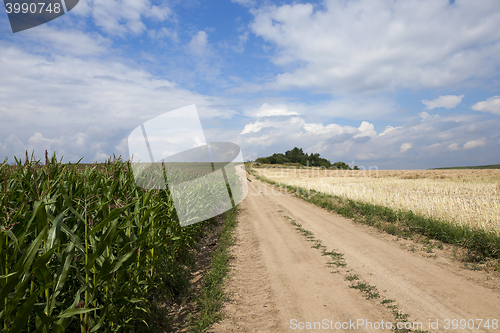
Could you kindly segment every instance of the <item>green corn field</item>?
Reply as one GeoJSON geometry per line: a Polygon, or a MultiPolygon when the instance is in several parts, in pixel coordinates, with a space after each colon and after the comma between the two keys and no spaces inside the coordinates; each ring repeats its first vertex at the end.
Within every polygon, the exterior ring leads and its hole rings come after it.
{"type": "Polygon", "coordinates": [[[172,200],[167,189],[146,190],[136,185],[130,162],[119,159],[89,166],[61,164],[53,155],[50,159],[46,156],[44,164],[33,159],[22,162],[16,159],[16,165],[0,164],[0,332],[135,332],[139,326],[148,331],[148,315],[151,311],[150,296],[160,290],[167,294],[166,305],[189,283],[185,269],[192,257],[190,251],[208,223],[200,223],[182,228],[179,224],[172,200]]]}

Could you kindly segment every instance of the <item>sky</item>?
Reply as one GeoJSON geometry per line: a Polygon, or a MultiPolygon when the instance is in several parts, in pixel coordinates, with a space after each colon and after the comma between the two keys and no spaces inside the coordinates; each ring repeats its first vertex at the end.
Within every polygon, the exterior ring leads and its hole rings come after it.
{"type": "Polygon", "coordinates": [[[246,161],[299,147],[308,153],[317,153],[333,162],[340,161],[367,168],[392,169],[424,169],[437,167],[500,164],[500,2],[496,0],[335,0],[311,1],[233,0],[80,0],[76,7],[58,19],[22,32],[12,33],[6,12],[0,10],[0,160],[24,156],[26,150],[42,159],[46,150],[67,162],[102,162],[112,155],[129,157],[127,138],[134,129],[156,116],[194,104],[198,110],[207,142],[232,142],[239,145],[246,161]]]}

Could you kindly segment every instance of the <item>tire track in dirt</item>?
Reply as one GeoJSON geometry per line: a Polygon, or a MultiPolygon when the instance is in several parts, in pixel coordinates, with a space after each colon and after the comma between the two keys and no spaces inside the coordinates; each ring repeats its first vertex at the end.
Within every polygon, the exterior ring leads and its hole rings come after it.
{"type": "MultiPolygon", "coordinates": [[[[268,184],[261,183],[269,194],[268,198],[286,214],[293,217],[306,229],[312,232],[328,248],[343,253],[348,268],[379,289],[385,298],[396,300],[403,312],[410,314],[413,320],[422,322],[426,330],[429,322],[439,320],[441,329],[432,331],[444,331],[444,319],[479,319],[500,320],[500,293],[498,288],[493,289],[476,282],[486,273],[465,270],[446,258],[432,259],[404,250],[393,241],[396,237],[381,234],[372,227],[364,226],[322,209],[312,204],[288,195],[280,194],[268,184]]],[[[498,332],[500,329],[475,329],[445,330],[451,332],[498,332]]]]}
{"type": "MultiPolygon", "coordinates": [[[[393,236],[379,233],[375,228],[359,224],[292,196],[281,193],[274,187],[250,177],[249,196],[242,202],[237,231],[239,240],[234,250],[233,275],[226,289],[234,291],[234,301],[226,305],[225,312],[227,318],[213,326],[213,332],[269,332],[324,331],[291,329],[291,318],[301,322],[320,322],[324,319],[340,322],[362,319],[374,322],[394,322],[394,317],[390,310],[377,299],[366,300],[360,291],[348,288],[351,283],[344,279],[349,274],[356,274],[377,288],[383,298],[396,300],[399,309],[409,314],[412,321],[422,322],[424,330],[435,332],[499,332],[500,329],[445,329],[445,319],[490,319],[500,319],[500,288],[489,288],[486,284],[477,282],[483,280],[485,273],[461,269],[459,264],[444,256],[429,258],[402,249],[393,236]],[[313,244],[300,235],[285,216],[295,220],[322,242],[328,251],[334,250],[343,254],[348,267],[340,268],[341,274],[332,274],[332,268],[325,267],[326,259],[318,249],[310,248],[313,244]],[[429,329],[428,320],[439,321],[439,329],[429,329]]],[[[371,332],[362,328],[355,332],[371,332]]],[[[373,332],[389,331],[374,328],[373,332]]],[[[335,331],[350,332],[349,328],[335,331]]]]}
{"type": "Polygon", "coordinates": [[[224,311],[226,318],[223,322],[214,324],[212,332],[277,332],[279,324],[277,317],[279,312],[274,301],[274,295],[267,276],[264,262],[258,250],[259,245],[259,241],[257,237],[253,232],[251,223],[242,223],[241,220],[245,213],[246,208],[241,208],[239,216],[240,221],[236,229],[236,241],[231,251],[234,258],[231,263],[231,267],[230,278],[225,287],[230,294],[231,301],[227,302],[224,307],[224,311]]]}
{"type": "MultiPolygon", "coordinates": [[[[299,322],[322,322],[324,319],[342,323],[360,318],[372,321],[393,321],[392,317],[385,307],[372,300],[368,301],[358,291],[348,288],[349,283],[339,274],[331,274],[332,269],[325,267],[326,259],[319,251],[311,248],[312,244],[298,234],[287,219],[283,217],[274,204],[255,185],[261,187],[265,184],[252,181],[249,195],[241,205],[238,230],[238,243],[234,251],[235,259],[232,270],[232,276],[226,288],[234,292],[234,300],[226,305],[224,311],[226,319],[212,327],[213,332],[291,332],[291,320],[295,319],[299,322]]],[[[354,330],[347,328],[345,332],[379,332],[382,330],[368,330],[362,329],[354,330]]]]}

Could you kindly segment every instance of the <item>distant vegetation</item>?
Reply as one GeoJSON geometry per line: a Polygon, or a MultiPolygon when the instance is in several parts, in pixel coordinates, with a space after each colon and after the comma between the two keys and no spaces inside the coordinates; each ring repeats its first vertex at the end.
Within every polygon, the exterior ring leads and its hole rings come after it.
{"type": "MultiPolygon", "coordinates": [[[[298,163],[304,166],[313,166],[330,168],[332,167],[338,169],[352,170],[350,166],[343,162],[337,162],[332,164],[330,161],[324,158],[321,158],[319,153],[312,153],[309,155],[303,152],[302,148],[295,147],[291,150],[286,151],[285,154],[279,153],[274,153],[273,155],[266,157],[257,158],[255,162],[259,163],[268,164],[277,164],[298,163]]],[[[354,166],[354,170],[358,170],[358,166],[354,166]]]]}
{"type": "Polygon", "coordinates": [[[446,167],[430,169],[432,170],[451,169],[500,169],[500,164],[496,164],[492,165],[474,166],[456,167],[446,167]]]}

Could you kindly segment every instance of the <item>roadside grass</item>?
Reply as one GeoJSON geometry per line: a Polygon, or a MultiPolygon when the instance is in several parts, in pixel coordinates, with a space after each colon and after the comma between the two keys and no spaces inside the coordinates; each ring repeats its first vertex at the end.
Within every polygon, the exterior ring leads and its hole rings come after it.
{"type": "MultiPolygon", "coordinates": [[[[361,223],[376,227],[390,234],[408,238],[418,234],[437,241],[460,246],[468,250],[468,255],[464,258],[466,262],[480,262],[489,259],[500,259],[500,235],[481,229],[477,229],[466,226],[453,224],[445,221],[421,216],[409,211],[396,211],[390,208],[356,201],[315,192],[311,196],[302,194],[299,189],[298,196],[318,206],[338,213],[361,223]]],[[[431,253],[435,245],[429,242],[426,246],[426,252],[431,253]]]]}
{"type": "MultiPolygon", "coordinates": [[[[357,222],[376,227],[381,230],[399,237],[410,238],[416,235],[421,235],[433,240],[462,247],[467,250],[467,254],[461,259],[465,262],[473,262],[478,263],[493,259],[497,261],[497,269],[500,273],[500,236],[494,232],[468,226],[455,224],[435,218],[424,217],[411,211],[395,210],[384,206],[361,202],[337,196],[322,193],[290,185],[284,186],[260,176],[259,179],[281,188],[285,191],[325,209],[332,211],[357,222]]],[[[434,245],[427,245],[426,251],[431,253],[434,245]]],[[[442,244],[437,243],[438,248],[442,248],[442,244]]]]}
{"type": "Polygon", "coordinates": [[[205,276],[203,285],[197,298],[197,307],[196,312],[191,319],[190,332],[196,333],[205,332],[210,325],[222,319],[221,309],[227,297],[223,289],[229,270],[229,262],[232,257],[229,251],[234,242],[234,230],[237,224],[237,216],[238,208],[236,207],[226,212],[224,218],[224,222],[217,247],[212,256],[210,267],[205,276]]]}

